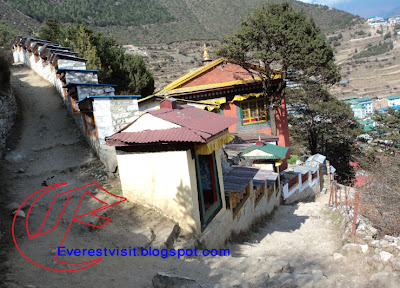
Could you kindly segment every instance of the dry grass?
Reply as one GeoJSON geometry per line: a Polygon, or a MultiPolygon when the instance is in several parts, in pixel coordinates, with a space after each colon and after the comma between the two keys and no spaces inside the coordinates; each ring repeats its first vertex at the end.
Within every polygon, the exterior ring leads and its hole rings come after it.
{"type": "Polygon", "coordinates": [[[361,188],[360,201],[362,204],[360,207],[361,213],[369,218],[381,235],[391,235],[396,236],[400,235],[400,219],[399,215],[400,207],[400,159],[390,156],[381,156],[381,166],[376,167],[370,174],[374,182],[361,188]]]}

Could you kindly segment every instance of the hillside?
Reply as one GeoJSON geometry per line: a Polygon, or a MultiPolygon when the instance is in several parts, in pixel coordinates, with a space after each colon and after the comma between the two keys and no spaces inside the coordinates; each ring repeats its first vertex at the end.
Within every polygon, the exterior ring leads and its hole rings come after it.
{"type": "Polygon", "coordinates": [[[341,33],[343,38],[339,40],[340,46],[336,46],[336,59],[337,63],[341,68],[342,80],[341,84],[338,84],[330,91],[339,98],[351,97],[351,96],[380,98],[388,96],[400,94],[400,47],[399,43],[400,37],[395,30],[384,28],[382,35],[375,30],[367,25],[360,25],[348,30],[342,30],[329,37],[336,37],[341,33]]]}
{"type": "MultiPolygon", "coordinates": [[[[241,20],[245,16],[257,6],[264,2],[264,0],[247,0],[245,6],[242,0],[226,0],[222,1],[204,0],[189,1],[185,0],[152,0],[148,1],[110,0],[102,0],[102,5],[98,5],[98,0],[56,0],[52,1],[42,0],[0,0],[6,2],[12,7],[41,22],[46,18],[53,18],[60,22],[86,23],[104,32],[113,34],[116,39],[123,44],[135,43],[142,44],[168,43],[191,40],[220,40],[227,34],[235,31],[241,20]]],[[[281,0],[269,0],[276,2],[290,2],[297,9],[302,9],[310,16],[314,17],[315,21],[324,31],[329,32],[346,28],[360,21],[360,17],[325,6],[308,4],[292,0],[287,1],[281,0]]]]}
{"type": "MultiPolygon", "coordinates": [[[[11,6],[3,0],[0,0],[0,20],[3,24],[8,26],[8,30],[18,31],[22,34],[27,35],[31,35],[35,33],[40,25],[38,21],[24,14],[11,6]]],[[[3,31],[3,27],[2,29],[0,31],[3,31]]]]}

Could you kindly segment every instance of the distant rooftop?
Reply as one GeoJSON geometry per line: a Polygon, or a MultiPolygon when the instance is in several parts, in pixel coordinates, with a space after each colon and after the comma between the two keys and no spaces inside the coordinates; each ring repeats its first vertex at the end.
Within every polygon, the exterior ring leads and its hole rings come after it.
{"type": "MultiPolygon", "coordinates": [[[[396,106],[389,107],[390,108],[394,109],[395,110],[400,109],[400,105],[396,105],[396,106]]],[[[383,107],[379,109],[382,111],[387,111],[388,109],[389,108],[387,107],[383,107]]]]}
{"type": "Polygon", "coordinates": [[[370,97],[359,98],[353,97],[355,98],[351,97],[348,97],[350,98],[342,99],[342,101],[343,101],[354,105],[359,104],[363,102],[368,102],[372,101],[372,98],[370,97]]]}
{"type": "MultiPolygon", "coordinates": [[[[139,98],[142,96],[140,95],[89,95],[83,100],[87,99],[96,98],[139,98]]],[[[81,101],[83,101],[82,99],[81,101]]]]}
{"type": "Polygon", "coordinates": [[[100,70],[83,69],[77,69],[63,68],[59,68],[57,72],[57,74],[61,73],[62,72],[86,72],[90,73],[88,72],[96,73],[100,71],[100,70]]]}
{"type": "Polygon", "coordinates": [[[400,99],[400,95],[395,95],[397,96],[390,96],[386,97],[386,99],[391,100],[400,99]]]}
{"type": "Polygon", "coordinates": [[[70,82],[72,83],[68,83],[65,87],[64,85],[63,88],[69,88],[71,86],[95,86],[102,87],[100,86],[107,87],[115,87],[119,85],[113,84],[105,84],[89,83],[76,83],[70,82]]]}
{"type": "Polygon", "coordinates": [[[244,158],[249,159],[264,159],[277,160],[286,158],[287,153],[289,149],[289,147],[285,147],[271,144],[267,142],[264,142],[263,145],[253,145],[248,147],[241,151],[241,153],[240,153],[244,158]],[[255,150],[260,150],[257,152],[252,152],[255,150]]]}

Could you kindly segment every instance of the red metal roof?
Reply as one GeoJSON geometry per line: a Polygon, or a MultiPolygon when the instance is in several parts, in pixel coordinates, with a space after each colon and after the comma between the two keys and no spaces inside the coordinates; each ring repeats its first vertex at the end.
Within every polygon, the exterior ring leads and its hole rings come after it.
{"type": "Polygon", "coordinates": [[[239,80],[252,79],[251,74],[241,66],[233,63],[222,63],[215,67],[209,70],[184,84],[179,88],[188,87],[193,87],[201,85],[220,83],[239,80]]]}
{"type": "Polygon", "coordinates": [[[232,117],[224,116],[216,113],[210,112],[196,108],[192,106],[183,105],[175,109],[162,109],[149,112],[151,115],[176,124],[190,129],[204,132],[210,134],[214,135],[226,129],[233,124],[239,121],[239,119],[232,117]]]}
{"type": "Polygon", "coordinates": [[[159,143],[168,142],[182,142],[205,143],[212,137],[227,129],[231,125],[240,120],[233,117],[229,117],[199,109],[188,105],[182,105],[175,109],[165,108],[158,110],[147,112],[153,116],[178,125],[182,127],[178,128],[174,128],[159,130],[148,130],[137,132],[123,132],[127,127],[109,137],[106,137],[107,144],[113,146],[122,146],[132,144],[159,143]]]}
{"type": "Polygon", "coordinates": [[[197,142],[204,143],[207,141],[201,137],[194,132],[186,128],[182,127],[183,128],[177,128],[162,130],[149,130],[138,132],[123,132],[117,133],[107,138],[107,140],[115,140],[130,144],[131,143],[146,143],[169,142],[197,142]]]}

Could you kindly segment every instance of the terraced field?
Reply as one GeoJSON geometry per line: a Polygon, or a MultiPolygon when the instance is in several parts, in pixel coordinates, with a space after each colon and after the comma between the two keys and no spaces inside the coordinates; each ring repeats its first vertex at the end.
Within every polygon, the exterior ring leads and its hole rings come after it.
{"type": "Polygon", "coordinates": [[[334,86],[331,91],[335,95],[339,98],[343,98],[353,96],[363,97],[382,98],[388,96],[400,94],[400,35],[395,35],[394,31],[384,29],[383,35],[378,34],[374,29],[370,28],[366,25],[359,25],[350,30],[337,32],[335,35],[342,34],[341,46],[336,47],[337,52],[336,57],[336,61],[341,68],[342,82],[334,86]],[[356,54],[366,49],[383,41],[393,41],[394,49],[383,54],[369,57],[361,58],[356,60],[351,58],[356,54]],[[384,36],[387,32],[391,32],[392,37],[384,40],[384,36]],[[360,36],[355,33],[360,31],[364,31],[366,35],[360,36]]]}

